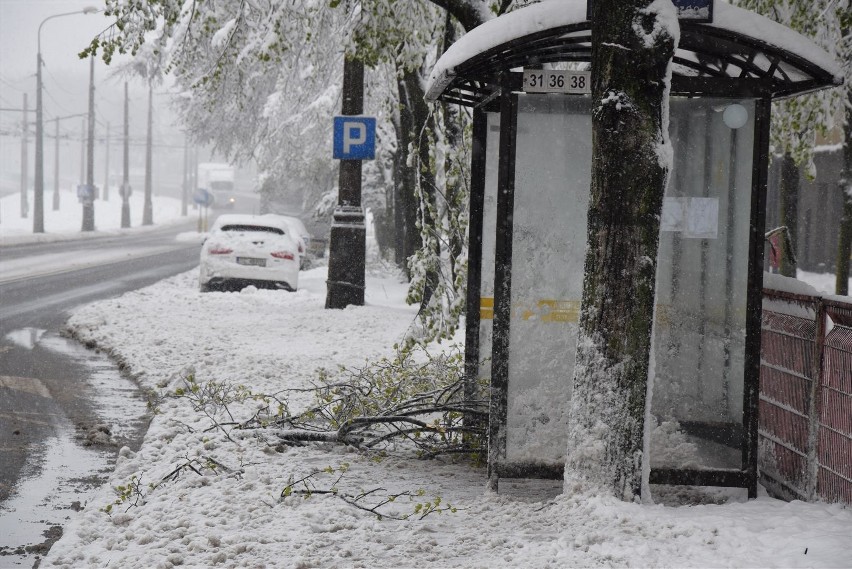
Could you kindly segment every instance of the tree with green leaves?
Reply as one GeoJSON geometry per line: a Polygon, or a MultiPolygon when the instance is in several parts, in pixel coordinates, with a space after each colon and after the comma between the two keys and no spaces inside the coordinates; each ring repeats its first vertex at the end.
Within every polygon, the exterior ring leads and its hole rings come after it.
{"type": "Polygon", "coordinates": [[[428,339],[450,335],[458,324],[463,299],[467,197],[459,162],[450,159],[464,140],[466,117],[423,102],[423,87],[428,69],[460,25],[467,30],[511,8],[512,0],[440,0],[405,3],[405,10],[394,0],[300,1],[264,0],[185,2],[178,0],[152,0],[144,5],[106,0],[108,16],[117,18],[115,26],[94,40],[85,54],[99,51],[108,62],[116,52],[146,52],[164,55],[177,86],[176,104],[195,142],[213,144],[214,150],[237,161],[256,160],[262,175],[263,202],[268,204],[281,194],[300,192],[303,204],[330,215],[335,165],[327,156],[330,145],[328,118],[339,108],[341,59],[347,54],[367,64],[367,111],[394,128],[380,128],[376,163],[367,166],[363,202],[372,206],[386,244],[392,232],[398,264],[405,269],[411,281],[410,300],[421,304],[421,337],[428,339]]]}
{"type": "MultiPolygon", "coordinates": [[[[774,154],[782,156],[780,184],[780,224],[787,227],[793,250],[788,252],[783,245],[781,272],[784,276],[796,277],[795,250],[797,239],[798,192],[802,168],[810,178],[815,173],[813,160],[817,135],[825,136],[834,126],[844,131],[844,174],[838,184],[844,202],[848,201],[851,166],[848,151],[852,121],[852,59],[852,11],[849,0],[736,0],[732,3],[766,16],[795,30],[813,40],[843,65],[845,82],[843,86],[802,97],[773,102],[771,138],[774,154]]],[[[848,286],[849,268],[849,251],[844,236],[852,230],[852,219],[847,213],[844,217],[838,247],[838,294],[848,286]]]]}

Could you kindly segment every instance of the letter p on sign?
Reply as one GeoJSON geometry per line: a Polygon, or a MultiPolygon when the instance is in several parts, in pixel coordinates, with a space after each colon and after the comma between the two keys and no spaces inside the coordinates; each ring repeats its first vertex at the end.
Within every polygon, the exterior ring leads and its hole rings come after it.
{"type": "Polygon", "coordinates": [[[336,116],[334,120],[334,136],[333,159],[356,160],[375,159],[375,139],[376,119],[372,117],[348,116],[336,116]]]}

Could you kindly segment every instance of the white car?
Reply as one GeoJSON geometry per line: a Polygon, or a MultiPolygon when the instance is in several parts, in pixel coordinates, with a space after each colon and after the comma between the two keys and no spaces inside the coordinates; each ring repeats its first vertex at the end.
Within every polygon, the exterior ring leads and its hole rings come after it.
{"type": "Polygon", "coordinates": [[[300,239],[294,236],[286,220],[271,216],[259,216],[239,214],[225,214],[218,217],[202,247],[200,263],[199,289],[203,292],[214,290],[239,290],[249,285],[272,288],[281,288],[292,291],[297,290],[300,265],[300,239]]]}
{"type": "Polygon", "coordinates": [[[299,219],[295,217],[277,214],[265,214],[269,217],[277,217],[282,219],[287,223],[291,230],[291,234],[300,240],[301,265],[301,269],[306,269],[310,267],[311,261],[308,256],[311,240],[311,235],[306,228],[303,222],[299,219]]]}

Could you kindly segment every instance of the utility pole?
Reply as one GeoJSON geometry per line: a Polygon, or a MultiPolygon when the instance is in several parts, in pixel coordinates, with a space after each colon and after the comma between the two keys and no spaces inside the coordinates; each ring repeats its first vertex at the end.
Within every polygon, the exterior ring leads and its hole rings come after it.
{"type": "Polygon", "coordinates": [[[35,163],[33,229],[34,233],[44,233],[44,208],[43,204],[44,184],[44,180],[43,163],[44,159],[43,138],[43,113],[42,90],[42,65],[40,47],[37,54],[37,75],[36,110],[35,163]]]}
{"type": "MultiPolygon", "coordinates": [[[[362,160],[342,159],[339,166],[339,191],[338,204],[334,211],[330,237],[330,246],[328,271],[326,308],[342,309],[349,305],[364,305],[365,269],[365,234],[364,214],[361,204],[361,182],[362,160]]],[[[363,111],[364,62],[346,57],[344,64],[342,115],[361,115],[363,111]]]]}
{"type": "Polygon", "coordinates": [[[55,120],[55,149],[54,180],[53,198],[52,207],[53,211],[58,211],[60,207],[60,199],[59,188],[60,184],[59,179],[59,175],[60,171],[59,164],[60,147],[59,140],[59,119],[58,116],[55,120]]]}
{"type": "Polygon", "coordinates": [[[86,187],[83,196],[83,208],[82,231],[94,231],[95,227],[94,222],[94,131],[95,127],[94,104],[94,95],[95,91],[94,82],[94,58],[93,54],[90,58],[89,110],[88,108],[88,150],[86,164],[86,187]]]}
{"type": "Polygon", "coordinates": [[[110,181],[109,164],[110,138],[110,124],[108,121],[106,124],[105,149],[105,177],[103,195],[103,200],[108,202],[109,198],[109,185],[110,181]]]}
{"type": "Polygon", "coordinates": [[[84,117],[81,124],[80,145],[80,166],[79,183],[80,185],[84,184],[85,178],[85,167],[86,145],[86,120],[84,117]]]}
{"type": "Polygon", "coordinates": [[[21,153],[21,188],[20,211],[21,218],[27,218],[29,213],[28,194],[28,124],[27,119],[28,105],[27,96],[26,92],[23,96],[22,140],[21,153]]]}
{"type": "Polygon", "coordinates": [[[123,178],[121,188],[122,205],[121,214],[121,228],[128,228],[131,226],[130,221],[129,197],[131,192],[131,188],[129,182],[129,109],[128,82],[124,83],[124,126],[123,149],[123,178]]]}
{"type": "Polygon", "coordinates": [[[189,176],[189,156],[188,137],[185,133],[183,160],[182,198],[181,201],[181,216],[187,216],[189,176]]]}
{"type": "MultiPolygon", "coordinates": [[[[52,207],[53,211],[58,211],[60,207],[60,120],[78,117],[81,114],[75,114],[62,117],[57,117],[52,119],[55,123],[55,140],[54,163],[54,179],[53,190],[52,207]]],[[[81,150],[81,165],[85,155],[81,150]]],[[[81,183],[82,181],[82,169],[81,171],[81,183]]]]}
{"type": "MultiPolygon", "coordinates": [[[[195,145],[191,150],[189,173],[189,184],[190,190],[193,194],[198,187],[197,171],[198,165],[198,149],[195,145]]],[[[197,210],[198,205],[193,201],[192,208],[197,210]]]]}
{"type": "Polygon", "coordinates": [[[142,225],[153,225],[152,202],[152,128],[153,122],[152,118],[153,98],[153,86],[149,80],[148,106],[147,125],[146,149],[145,166],[146,170],[145,175],[145,189],[142,225]]]}

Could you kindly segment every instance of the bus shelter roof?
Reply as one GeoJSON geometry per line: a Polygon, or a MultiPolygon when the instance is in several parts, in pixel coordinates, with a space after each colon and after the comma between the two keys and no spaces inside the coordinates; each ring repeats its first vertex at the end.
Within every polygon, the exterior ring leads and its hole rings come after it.
{"type": "MultiPolygon", "coordinates": [[[[712,95],[767,96],[781,98],[842,84],[843,76],[841,68],[831,55],[803,35],[762,16],[717,0],[711,24],[682,20],[680,42],[673,61],[671,94],[691,96],[712,95]]],[[[487,102],[499,89],[497,78],[499,74],[524,67],[566,63],[583,64],[591,61],[591,25],[586,16],[586,0],[547,0],[509,13],[484,23],[463,36],[446,51],[433,68],[427,87],[427,98],[474,106],[487,102]]],[[[520,74],[514,75],[512,88],[520,90],[520,74]]]]}

